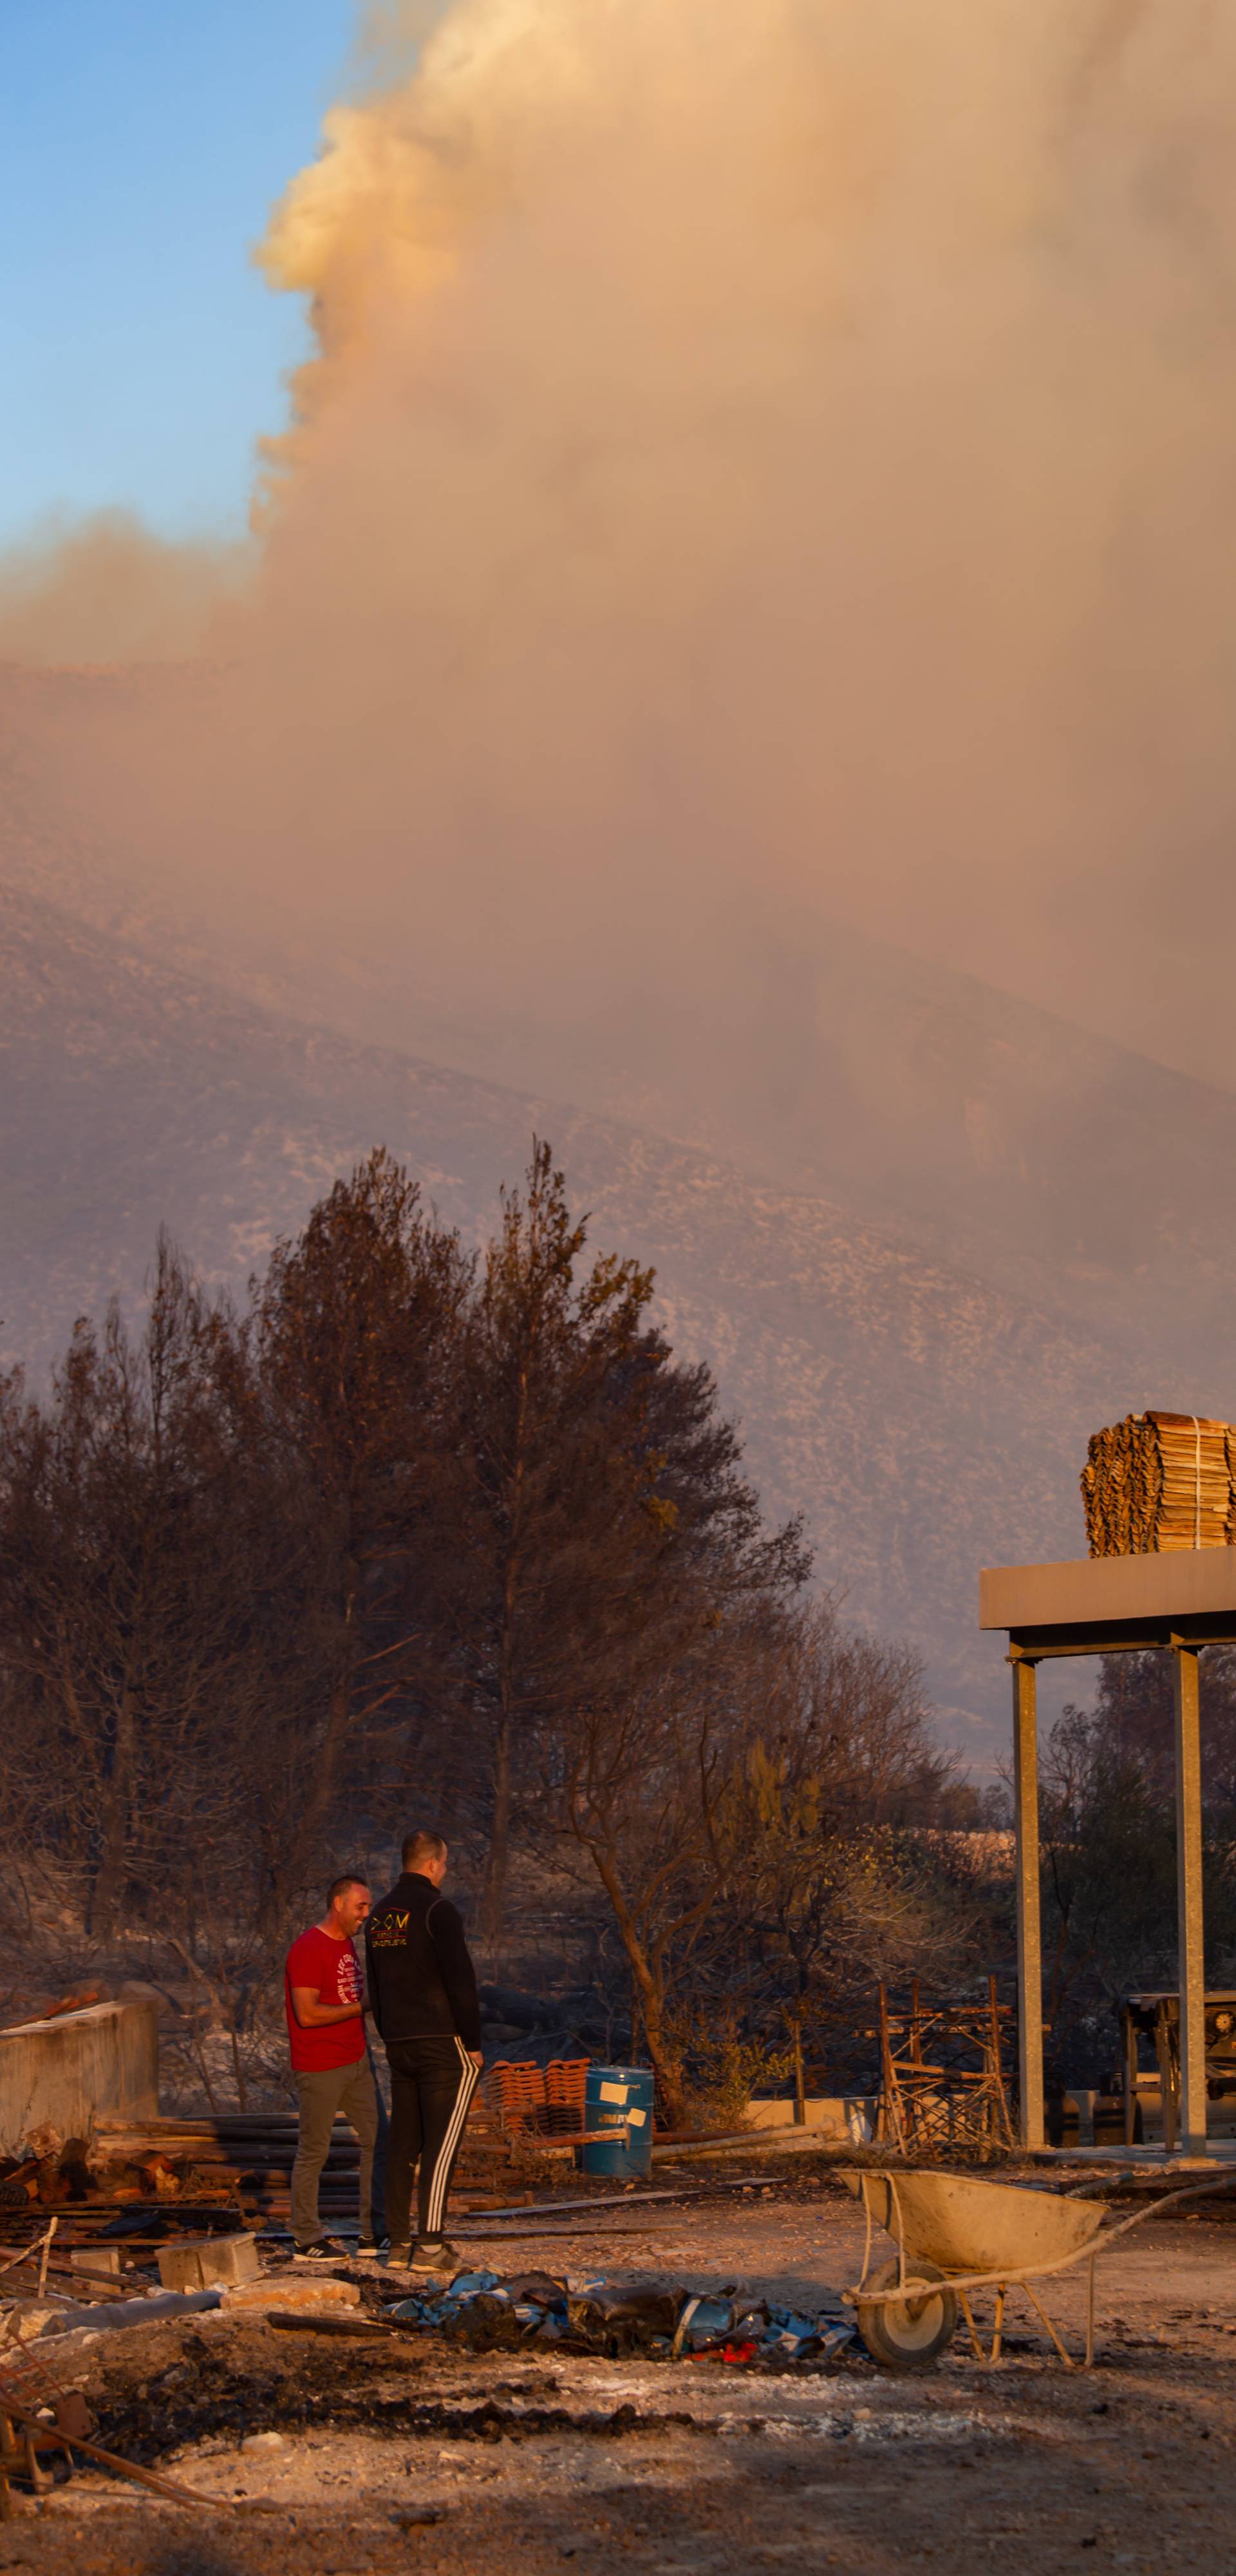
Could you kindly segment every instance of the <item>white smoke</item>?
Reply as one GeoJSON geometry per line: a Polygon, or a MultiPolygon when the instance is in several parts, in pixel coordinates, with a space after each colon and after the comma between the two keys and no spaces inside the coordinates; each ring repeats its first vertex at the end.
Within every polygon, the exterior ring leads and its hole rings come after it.
{"type": "Polygon", "coordinates": [[[372,34],[367,88],[328,117],[322,157],[292,183],[261,252],[273,284],[312,296],[320,352],[296,383],[297,418],[267,458],[257,604],[237,635],[231,705],[132,738],[107,773],[117,838],[229,906],[288,908],[322,942],[405,944],[423,981],[468,1008],[557,1012],[631,1047],[672,1009],[690,1047],[704,1022],[732,1019],[754,937],[790,952],[837,912],[1226,1079],[1236,1078],[1227,968],[1233,787],[1236,176],[1236,13],[1193,0],[612,0],[457,0],[424,41],[424,10],[388,6],[372,34]]]}

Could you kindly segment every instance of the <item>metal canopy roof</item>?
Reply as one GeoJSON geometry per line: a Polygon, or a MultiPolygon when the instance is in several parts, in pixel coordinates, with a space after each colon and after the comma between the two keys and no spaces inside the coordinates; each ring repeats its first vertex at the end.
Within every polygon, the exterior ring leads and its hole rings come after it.
{"type": "Polygon", "coordinates": [[[980,1628],[1007,1631],[1014,1660],[1124,1651],[1140,1648],[1236,1642],[1236,1546],[987,1569],[980,1574],[980,1628]]]}
{"type": "Polygon", "coordinates": [[[1013,1686],[1020,2081],[1020,2118],[1024,2142],[1034,2149],[1043,2143],[1043,2048],[1036,1700],[1036,1666],[1041,1659],[1155,1648],[1173,1650],[1179,1949],[1180,2100],[1186,2152],[1205,2154],[1207,2101],[1203,1927],[1199,1647],[1236,1641],[1236,1546],[988,1569],[980,1575],[979,1627],[1007,1631],[1013,1686]]]}

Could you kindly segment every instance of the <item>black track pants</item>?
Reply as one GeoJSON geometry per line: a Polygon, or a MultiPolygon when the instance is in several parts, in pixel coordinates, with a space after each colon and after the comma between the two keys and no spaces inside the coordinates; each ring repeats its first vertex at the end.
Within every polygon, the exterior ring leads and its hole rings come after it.
{"type": "Polygon", "coordinates": [[[459,2037],[430,2036],[386,2043],[391,2075],[392,2101],[385,2181],[386,2224],[392,2246],[409,2240],[412,2175],[418,2164],[418,2234],[422,2240],[443,2236],[447,2196],[469,2105],[481,2073],[459,2037]]]}

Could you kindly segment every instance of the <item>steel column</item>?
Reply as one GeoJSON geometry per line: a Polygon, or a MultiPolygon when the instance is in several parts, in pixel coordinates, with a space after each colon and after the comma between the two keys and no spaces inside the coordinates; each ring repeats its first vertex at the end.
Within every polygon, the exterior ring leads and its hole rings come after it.
{"type": "Polygon", "coordinates": [[[1031,2149],[1044,2145],[1043,2091],[1042,1986],[1040,1912],[1036,1675],[1034,1662],[1016,1656],[1013,1661],[1014,1774],[1018,1983],[1020,2131],[1023,2144],[1031,2149]]]}
{"type": "Polygon", "coordinates": [[[1188,2156],[1206,2153],[1205,1984],[1203,1912],[1198,1651],[1188,1646],[1174,1647],[1175,1676],[1175,1734],[1180,2062],[1180,2119],[1183,2152],[1188,2156]]]}

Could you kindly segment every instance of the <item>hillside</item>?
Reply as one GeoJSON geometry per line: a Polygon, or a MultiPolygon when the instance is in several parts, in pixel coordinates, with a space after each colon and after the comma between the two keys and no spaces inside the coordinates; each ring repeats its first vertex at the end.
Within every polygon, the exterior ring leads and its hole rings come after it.
{"type": "Polygon", "coordinates": [[[500,1182],[520,1176],[534,1129],[552,1138],[578,1201],[594,1211],[594,1239],[655,1262],[664,1319],[678,1350],[708,1358],[745,1430],[750,1465],[774,1511],[802,1509],[817,1548],[820,1579],[845,1593],[849,1614],[914,1639],[927,1657],[945,1732],[978,1752],[1003,1736],[1005,1688],[998,1653],[974,1634],[976,1567],[985,1560],[1072,1552],[1083,1543],[1076,1479],[1089,1424],[1146,1395],[1131,1358],[826,1198],[794,1195],[657,1136],[264,1012],[12,887],[0,889],[0,1335],[6,1359],[42,1369],[80,1311],[97,1311],[110,1293],[136,1303],[158,1223],[165,1221],[212,1278],[239,1284],[277,1234],[295,1227],[320,1189],[378,1140],[406,1160],[444,1216],[476,1240],[493,1221],[500,1182]]]}
{"type": "Polygon", "coordinates": [[[0,665],[0,874],[152,957],[299,1023],[324,1027],[360,1045],[386,1044],[520,1093],[545,1094],[718,1157],[778,1191],[836,1202],[929,1256],[1107,1338],[1113,1314],[1165,1403],[1227,1413],[1236,1401],[1236,1325],[1229,1283],[1236,1269],[1236,1097],[1114,1042],[1130,997],[1099,991],[1090,1030],[838,923],[744,924],[741,955],[704,947],[676,1012],[619,989],[609,1005],[572,1020],[570,992],[510,993],[498,1009],[447,996],[415,940],[366,940],[357,924],[330,938],[291,906],[263,913],[256,886],[242,911],[214,918],[170,867],[143,875],[113,824],[112,766],[131,726],[174,731],[187,705],[210,712],[212,675],[186,668],[39,673],[0,665]]]}

